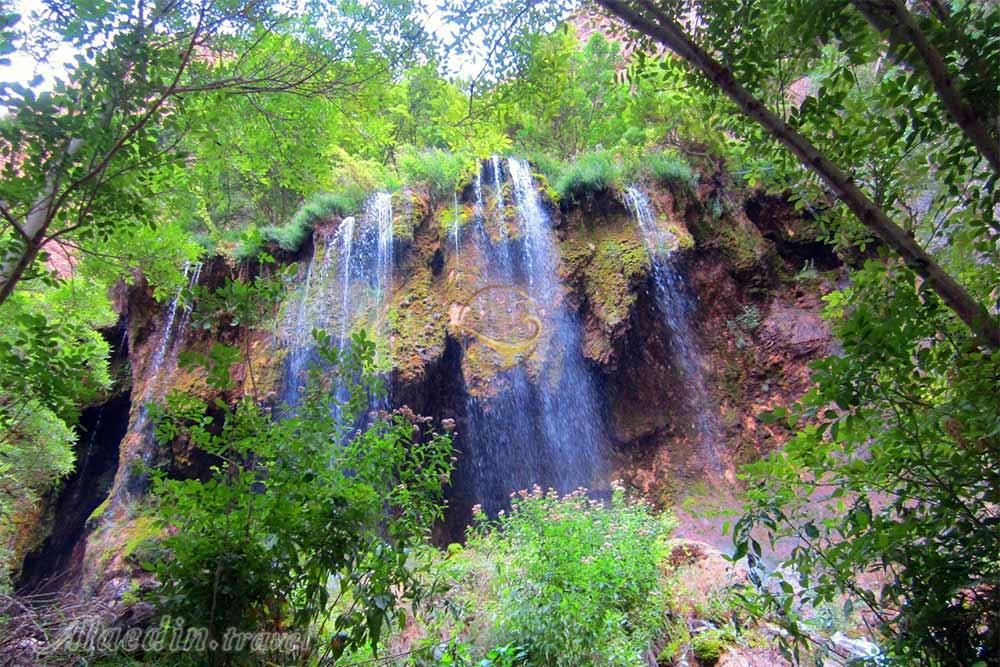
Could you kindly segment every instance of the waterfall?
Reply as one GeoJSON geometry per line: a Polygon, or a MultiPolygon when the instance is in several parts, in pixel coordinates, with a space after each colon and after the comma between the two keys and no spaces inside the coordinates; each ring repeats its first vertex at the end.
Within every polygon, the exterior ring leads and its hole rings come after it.
{"type": "MultiPolygon", "coordinates": [[[[106,404],[102,404],[98,409],[95,425],[88,438],[84,455],[77,460],[74,471],[78,474],[82,473],[88,469],[98,434],[101,430],[105,407],[106,404]]],[[[70,501],[73,505],[79,503],[81,499],[80,495],[82,490],[81,485],[74,485],[73,490],[70,496],[70,501]]]]}
{"type": "Polygon", "coordinates": [[[476,175],[474,181],[474,196],[475,198],[473,214],[476,221],[480,221],[483,215],[484,209],[482,190],[482,175],[480,170],[476,175]]]}
{"type": "MultiPolygon", "coordinates": [[[[300,400],[304,376],[310,365],[319,360],[313,346],[312,331],[317,328],[331,333],[339,351],[343,352],[349,347],[351,334],[362,326],[379,334],[384,333],[383,311],[392,285],[394,261],[394,241],[392,195],[386,192],[379,192],[369,198],[360,217],[344,217],[335,232],[327,234],[317,248],[307,269],[299,302],[287,309],[282,342],[287,351],[281,401],[291,413],[300,400]]],[[[334,389],[336,397],[346,399],[346,387],[339,383],[334,389]]]]}
{"type": "Polygon", "coordinates": [[[550,364],[555,383],[544,389],[541,396],[543,421],[550,446],[555,446],[562,461],[561,487],[566,490],[576,485],[588,483],[598,464],[602,418],[593,381],[579,352],[581,329],[575,313],[571,312],[563,301],[562,287],[557,279],[558,257],[550,221],[542,206],[541,198],[526,161],[509,160],[509,164],[519,215],[525,229],[524,257],[530,293],[550,316],[554,327],[546,360],[550,364]]]}
{"type": "MultiPolygon", "coordinates": [[[[177,347],[182,339],[188,325],[193,307],[191,303],[185,304],[178,327],[174,332],[174,324],[184,289],[184,286],[178,288],[169,306],[164,328],[159,345],[153,356],[147,375],[149,382],[144,398],[144,403],[156,398],[162,366],[167,359],[168,353],[172,356],[176,355],[177,347]]],[[[191,290],[199,283],[202,265],[199,261],[192,264],[186,263],[184,269],[184,276],[187,283],[187,290],[191,290]]]]}
{"type": "Polygon", "coordinates": [[[495,155],[490,158],[492,175],[493,175],[494,194],[496,201],[496,207],[498,215],[502,220],[503,214],[503,210],[505,206],[503,192],[503,179],[500,158],[495,155]]]}
{"type": "MultiPolygon", "coordinates": [[[[146,386],[141,396],[133,397],[140,402],[134,418],[127,430],[126,437],[131,434],[139,439],[138,454],[143,464],[148,465],[153,462],[155,450],[149,423],[149,404],[162,398],[160,384],[164,366],[171,367],[175,364],[178,351],[188,326],[193,308],[191,303],[184,304],[179,321],[177,319],[178,310],[181,306],[184,285],[177,289],[168,308],[160,341],[145,372],[146,386]]],[[[116,506],[125,494],[139,491],[145,487],[148,476],[144,470],[132,468],[124,480],[116,480],[112,506],[116,506]]],[[[201,262],[189,263],[184,265],[184,274],[188,291],[193,290],[199,283],[202,268],[201,262]]]]}
{"type": "Polygon", "coordinates": [[[460,216],[460,212],[458,198],[458,194],[455,192],[453,205],[454,207],[454,218],[452,227],[455,256],[458,256],[460,249],[460,225],[461,221],[460,216]]]}
{"type": "MultiPolygon", "coordinates": [[[[193,309],[193,302],[189,302],[185,304],[181,319],[173,345],[175,348],[179,345],[188,326],[193,309]]],[[[192,290],[198,285],[203,265],[200,261],[195,264],[188,283],[188,291],[192,290]]]]}
{"type": "MultiPolygon", "coordinates": [[[[151,361],[151,371],[153,379],[157,376],[159,369],[162,365],[171,341],[171,335],[174,321],[182,293],[184,287],[179,287],[171,301],[168,309],[168,313],[160,343],[151,361]]],[[[189,263],[186,263],[184,269],[184,277],[187,281],[191,267],[189,263]]]]}
{"type": "MultiPolygon", "coordinates": [[[[505,210],[506,206],[503,191],[503,181],[502,164],[498,156],[495,155],[491,157],[491,161],[494,183],[494,189],[496,204],[497,217],[500,233],[502,238],[506,239],[509,235],[506,223],[505,210]]],[[[507,249],[504,244],[503,249],[507,249]]]]}
{"type": "MultiPolygon", "coordinates": [[[[506,234],[503,169],[499,158],[491,158],[492,185],[500,236],[492,242],[483,220],[476,220],[477,233],[467,236],[483,263],[468,289],[473,294],[463,326],[469,332],[462,368],[468,390],[466,403],[467,425],[457,478],[469,502],[480,503],[489,514],[505,508],[510,492],[537,484],[564,492],[593,484],[600,471],[603,428],[596,388],[580,353],[580,324],[563,301],[563,289],[557,278],[558,258],[553,231],[527,162],[510,159],[506,163],[523,238],[516,239],[506,234]]],[[[481,201],[482,178],[476,179],[475,197],[481,201]]]]}
{"type": "Polygon", "coordinates": [[[376,301],[379,306],[383,304],[392,280],[394,258],[393,253],[394,237],[392,219],[392,201],[391,194],[384,192],[379,192],[371,199],[366,214],[374,226],[377,242],[376,264],[377,268],[376,283],[376,301]]]}
{"type": "Polygon", "coordinates": [[[701,363],[701,354],[691,320],[696,308],[696,299],[686,283],[673,251],[677,245],[676,235],[657,224],[649,199],[639,188],[633,186],[626,189],[623,198],[626,206],[635,219],[651,256],[656,300],[670,338],[670,350],[673,363],[680,372],[686,385],[684,394],[688,409],[693,415],[692,429],[696,432],[706,466],[719,475],[723,472],[723,464],[719,454],[720,429],[717,418],[717,409],[707,390],[701,363]]]}
{"type": "MultiPolygon", "coordinates": [[[[340,253],[339,259],[341,268],[339,285],[341,302],[341,314],[338,341],[338,350],[343,350],[347,340],[347,334],[350,326],[349,321],[351,268],[354,242],[355,218],[349,217],[343,220],[340,230],[338,228],[340,253]]],[[[325,261],[323,267],[327,267],[329,263],[325,261]]],[[[315,324],[323,325],[323,321],[319,321],[315,324]]]]}

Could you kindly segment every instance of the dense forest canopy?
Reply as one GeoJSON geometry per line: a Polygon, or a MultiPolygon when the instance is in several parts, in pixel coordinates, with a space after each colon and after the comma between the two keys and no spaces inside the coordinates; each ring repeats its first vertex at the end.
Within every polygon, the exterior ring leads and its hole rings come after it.
{"type": "MultiPolygon", "coordinates": [[[[253,0],[44,1],[26,15],[7,2],[0,13],[0,56],[29,55],[44,70],[68,49],[69,62],[29,81],[0,83],[0,520],[6,522],[46,496],[72,471],[80,412],[116,391],[109,339],[124,316],[116,285],[146,286],[164,308],[179,291],[201,319],[248,331],[267,330],[287,274],[282,266],[309,242],[316,222],[356,214],[373,192],[420,188],[434,207],[456,202],[492,155],[527,158],[555,204],[566,210],[637,182],[726,179],[728,188],[779,195],[810,221],[812,237],[843,257],[850,278],[824,298],[826,314],[842,349],[814,365],[814,387],[795,405],[759,415],[794,432],[784,448],[741,469],[746,504],[732,531],[734,559],[760,565],[763,539],[795,538],[785,564],[737,595],[742,613],[779,624],[796,651],[817,651],[800,611],[835,603],[862,616],[892,664],[1000,664],[1000,256],[1000,5],[990,0],[602,0],[591,3],[486,1],[427,4],[408,0],[278,3],[253,0]],[[216,293],[188,285],[190,264],[217,255],[234,267],[232,280],[216,293]]],[[[214,627],[311,628],[331,616],[335,641],[297,656],[306,665],[377,647],[400,602],[426,596],[413,555],[441,517],[441,480],[453,472],[447,433],[415,437],[404,415],[385,413],[355,440],[332,414],[363,415],[363,395],[381,393],[375,343],[360,335],[344,359],[318,331],[317,347],[359,385],[349,398],[331,396],[317,373],[298,416],[273,421],[255,387],[224,406],[174,397],[157,411],[157,434],[163,441],[194,431],[198,446],[230,463],[209,486],[153,475],[152,488],[163,525],[188,527],[165,541],[173,556],[155,567],[167,608],[214,627]],[[296,505],[256,497],[266,467],[296,505]],[[231,586],[224,600],[197,578],[216,564],[231,586]],[[347,440],[338,464],[304,477],[330,458],[329,442],[347,440]],[[242,542],[234,537],[255,505],[259,515],[242,542]],[[330,577],[352,582],[330,597],[330,577]]],[[[539,561],[557,564],[568,581],[579,575],[554,549],[561,540],[596,540],[582,525],[554,528],[541,517],[588,509],[587,500],[539,497],[470,539],[545,580],[539,561]]],[[[633,560],[621,624],[644,624],[658,541],[668,524],[617,496],[607,508],[592,508],[599,531],[635,531],[616,558],[633,560]]],[[[506,640],[476,664],[569,664],[556,655],[579,656],[526,617],[540,612],[522,603],[506,640]]],[[[231,367],[253,373],[249,343],[194,360],[227,392],[231,367]]],[[[0,589],[19,566],[6,540],[0,541],[0,589]]],[[[587,639],[612,652],[613,633],[587,639]]],[[[578,633],[596,621],[577,609],[578,633]]]]}

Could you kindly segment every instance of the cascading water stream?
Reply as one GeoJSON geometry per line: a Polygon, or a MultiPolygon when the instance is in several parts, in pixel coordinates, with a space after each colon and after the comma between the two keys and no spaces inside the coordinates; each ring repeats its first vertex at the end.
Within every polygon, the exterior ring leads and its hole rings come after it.
{"type": "Polygon", "coordinates": [[[519,216],[525,228],[524,256],[530,294],[551,317],[554,327],[549,354],[546,359],[556,377],[554,385],[541,391],[543,421],[549,442],[556,447],[562,464],[560,478],[564,490],[590,481],[599,464],[603,420],[598,405],[596,388],[580,353],[580,323],[562,300],[562,289],[557,278],[558,261],[553,232],[527,162],[510,159],[508,163],[514,188],[519,216]]]}
{"type": "MultiPolygon", "coordinates": [[[[193,309],[193,302],[185,304],[181,319],[174,342],[174,349],[180,343],[188,326],[193,309]]],[[[203,267],[202,263],[196,262],[188,283],[188,289],[191,290],[199,284],[201,272],[203,267]]],[[[176,348],[173,352],[176,353],[176,348]]]]}
{"type": "Polygon", "coordinates": [[[370,200],[366,215],[367,219],[371,222],[376,234],[377,244],[376,264],[377,268],[376,283],[376,301],[380,305],[384,302],[386,293],[391,285],[394,259],[393,248],[394,237],[392,223],[392,201],[391,194],[384,192],[379,192],[370,200]]]}
{"type": "Polygon", "coordinates": [[[623,198],[626,206],[635,219],[652,258],[656,300],[670,336],[670,347],[672,359],[686,383],[685,398],[693,419],[692,426],[697,435],[705,463],[714,474],[723,474],[724,466],[719,453],[720,430],[717,417],[717,407],[706,388],[700,352],[691,319],[696,309],[696,299],[685,282],[673,252],[677,245],[677,239],[673,233],[657,224],[649,198],[638,188],[633,186],[626,189],[623,198]]]}
{"type": "Polygon", "coordinates": [[[455,256],[458,256],[460,249],[460,226],[461,222],[459,205],[457,192],[454,196],[454,218],[452,227],[455,256]]]}
{"type": "MultiPolygon", "coordinates": [[[[351,333],[361,326],[383,334],[383,312],[392,284],[394,260],[394,244],[392,195],[381,191],[369,199],[361,216],[344,218],[334,233],[328,235],[319,247],[307,269],[300,300],[295,308],[290,308],[285,327],[284,343],[288,350],[286,359],[285,378],[281,399],[292,413],[300,400],[304,375],[310,365],[318,359],[313,346],[312,331],[318,329],[330,332],[340,352],[349,348],[351,333]]],[[[346,399],[346,387],[338,383],[333,390],[338,398],[346,399]]]]}
{"type": "Polygon", "coordinates": [[[505,217],[503,165],[498,157],[489,160],[496,217],[490,221],[482,214],[482,178],[476,178],[474,214],[477,232],[465,237],[481,260],[471,290],[478,301],[469,305],[469,315],[490,332],[488,337],[481,331],[472,335],[463,365],[467,387],[475,387],[466,395],[467,431],[463,435],[464,451],[458,475],[468,503],[477,502],[490,514],[506,507],[511,492],[537,484],[564,492],[593,484],[600,471],[603,431],[596,389],[579,353],[580,325],[562,301],[562,288],[556,276],[558,258],[550,222],[526,162],[510,159],[506,163],[515,203],[519,232],[510,230],[505,217]],[[519,360],[484,372],[480,362],[489,343],[501,351],[519,347],[509,339],[521,337],[519,360]]]}
{"type": "MultiPolygon", "coordinates": [[[[179,287],[168,308],[168,313],[164,328],[164,332],[161,338],[159,346],[154,354],[150,365],[152,377],[155,379],[163,362],[171,342],[171,334],[175,317],[183,288],[179,287]]],[[[189,279],[190,265],[185,265],[184,272],[185,279],[189,279]]]]}
{"type": "MultiPolygon", "coordinates": [[[[147,375],[149,379],[143,402],[144,404],[157,398],[161,370],[165,362],[176,355],[178,343],[182,340],[191,316],[193,305],[189,303],[184,305],[179,323],[175,331],[174,324],[184,287],[177,290],[168,308],[168,313],[160,343],[152,359],[147,375]]],[[[193,265],[189,263],[185,265],[184,272],[188,290],[192,290],[199,282],[202,268],[202,264],[196,261],[193,265]]]]}
{"type": "Polygon", "coordinates": [[[338,350],[343,350],[346,344],[347,336],[350,326],[349,310],[350,306],[350,290],[352,255],[354,240],[355,217],[348,217],[342,223],[342,229],[337,230],[340,234],[339,245],[341,249],[340,260],[341,271],[339,284],[341,300],[341,314],[338,341],[338,350]]]}
{"type": "Polygon", "coordinates": [[[484,208],[482,192],[482,180],[481,169],[476,175],[474,181],[474,194],[475,200],[473,213],[474,217],[477,222],[482,219],[484,208]]]}
{"type": "MultiPolygon", "coordinates": [[[[139,407],[134,420],[126,431],[140,438],[139,456],[145,466],[153,462],[154,454],[151,435],[147,433],[149,429],[149,405],[161,398],[160,382],[164,367],[175,363],[179,346],[183,340],[193,308],[193,304],[185,304],[176,327],[174,327],[184,288],[179,287],[169,306],[160,341],[145,373],[146,387],[139,399],[139,407]]],[[[112,505],[123,499],[123,494],[145,486],[146,472],[141,472],[125,484],[116,484],[116,491],[112,499],[112,505]]],[[[189,292],[196,287],[200,279],[202,263],[185,263],[184,274],[189,292]]]]}
{"type": "MultiPolygon", "coordinates": [[[[501,167],[501,162],[498,156],[495,155],[490,158],[493,177],[494,193],[496,200],[496,209],[500,220],[503,221],[505,203],[503,193],[503,177],[501,167]]],[[[505,229],[505,225],[501,221],[501,229],[505,229]]]]}

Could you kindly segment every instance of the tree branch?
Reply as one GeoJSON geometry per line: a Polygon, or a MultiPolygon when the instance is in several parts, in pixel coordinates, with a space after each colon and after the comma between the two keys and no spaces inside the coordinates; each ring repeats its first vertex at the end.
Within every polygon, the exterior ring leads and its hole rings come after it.
{"type": "MultiPolygon", "coordinates": [[[[62,176],[62,163],[57,164],[50,173],[45,187],[28,217],[24,230],[30,239],[24,251],[15,257],[8,257],[0,270],[0,306],[6,301],[25,272],[34,261],[45,238],[47,230],[55,216],[73,192],[90,181],[100,176],[107,168],[113,158],[125,145],[134,136],[149,122],[177,87],[191,59],[198,37],[201,33],[208,0],[202,0],[198,20],[171,84],[134,124],[118,138],[99,163],[82,176],[71,183],[57,197],[58,183],[62,176]]],[[[65,152],[65,157],[71,157],[82,147],[83,139],[73,138],[65,152]]]]}
{"type": "Polygon", "coordinates": [[[0,204],[0,214],[15,230],[23,239],[30,242],[32,240],[13,216],[4,204],[0,204]]]}
{"type": "Polygon", "coordinates": [[[985,309],[900,227],[855,184],[854,179],[814,147],[807,139],[765,107],[763,103],[737,82],[731,71],[698,46],[679,24],[664,15],[647,0],[635,0],[647,13],[641,13],[622,0],[597,0],[599,4],[624,21],[637,31],[665,45],[703,74],[742,109],[743,113],[758,123],[800,160],[802,164],[817,174],[852,211],[859,220],[902,257],[908,266],[924,278],[927,283],[986,345],[995,349],[1000,347],[1000,328],[985,309]]]}
{"type": "Polygon", "coordinates": [[[914,17],[908,10],[902,0],[850,0],[876,30],[886,34],[889,43],[902,56],[910,46],[914,49],[923,65],[923,69],[933,84],[938,96],[948,113],[981,155],[986,158],[995,173],[1000,175],[1000,143],[991,135],[986,126],[971,105],[967,102],[954,84],[953,78],[942,56],[921,30],[914,17]]]}

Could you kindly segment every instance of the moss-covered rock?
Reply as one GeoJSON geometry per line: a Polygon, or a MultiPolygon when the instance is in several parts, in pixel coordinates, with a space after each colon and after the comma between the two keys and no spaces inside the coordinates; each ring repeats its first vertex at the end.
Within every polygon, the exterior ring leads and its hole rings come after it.
{"type": "Polygon", "coordinates": [[[652,268],[651,257],[633,222],[625,213],[610,219],[571,220],[564,230],[564,237],[560,245],[566,282],[573,290],[583,312],[585,325],[583,354],[588,358],[601,363],[609,362],[614,353],[614,343],[625,331],[636,302],[638,289],[647,280],[652,268]]]}
{"type": "Polygon", "coordinates": [[[392,221],[395,256],[402,256],[413,242],[415,231],[427,214],[428,210],[428,198],[426,194],[415,190],[406,189],[392,194],[392,221]]]}
{"type": "Polygon", "coordinates": [[[700,205],[689,208],[686,222],[698,246],[719,251],[733,275],[749,272],[764,264],[771,255],[773,247],[763,236],[760,231],[747,217],[741,207],[731,202],[731,197],[718,190],[703,188],[699,191],[700,205]]]}
{"type": "Polygon", "coordinates": [[[392,300],[387,317],[393,363],[401,381],[407,383],[417,381],[422,378],[429,363],[443,353],[448,321],[445,305],[439,294],[435,293],[432,272],[427,266],[417,268],[401,283],[392,300]]]}

